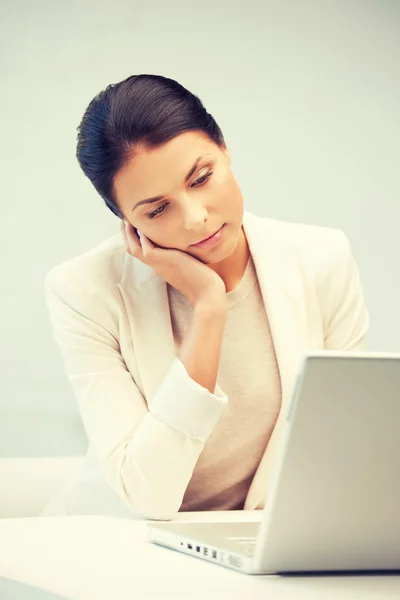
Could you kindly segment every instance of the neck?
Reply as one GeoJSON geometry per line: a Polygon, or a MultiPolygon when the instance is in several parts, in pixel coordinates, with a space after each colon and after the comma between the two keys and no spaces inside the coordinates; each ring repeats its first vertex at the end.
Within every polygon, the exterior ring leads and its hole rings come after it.
{"type": "Polygon", "coordinates": [[[219,263],[208,265],[224,280],[227,294],[238,286],[246,269],[250,255],[250,252],[244,230],[242,225],[239,240],[235,249],[228,257],[219,263]]]}

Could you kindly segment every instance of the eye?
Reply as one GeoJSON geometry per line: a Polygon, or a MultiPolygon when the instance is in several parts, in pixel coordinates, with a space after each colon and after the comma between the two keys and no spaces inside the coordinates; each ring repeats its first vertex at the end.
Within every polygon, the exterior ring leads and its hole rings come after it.
{"type": "MultiPolygon", "coordinates": [[[[159,213],[160,209],[165,207],[168,204],[166,203],[165,203],[159,207],[154,211],[148,214],[147,216],[149,219],[153,219],[155,217],[159,214],[163,214],[161,213],[159,213]]],[[[164,212],[163,210],[162,212],[164,212]]]]}
{"type": "Polygon", "coordinates": [[[202,182],[200,183],[205,183],[211,176],[213,172],[211,171],[208,172],[208,173],[194,182],[195,183],[202,182]]]}
{"type": "MultiPolygon", "coordinates": [[[[146,215],[149,219],[152,219],[165,212],[165,210],[160,210],[165,208],[168,204],[169,203],[164,203],[154,211],[146,215]]],[[[204,185],[204,183],[206,183],[213,173],[213,171],[209,171],[208,173],[195,181],[194,184],[200,183],[200,185],[204,185]]],[[[197,185],[193,187],[198,187],[197,185]]]]}

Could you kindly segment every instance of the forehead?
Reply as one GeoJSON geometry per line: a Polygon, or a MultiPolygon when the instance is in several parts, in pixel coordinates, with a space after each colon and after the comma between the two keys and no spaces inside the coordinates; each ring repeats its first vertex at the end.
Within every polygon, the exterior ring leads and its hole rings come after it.
{"type": "Polygon", "coordinates": [[[123,168],[116,175],[114,179],[114,186],[118,198],[122,203],[127,196],[130,202],[148,196],[163,194],[169,191],[166,186],[181,182],[199,155],[205,155],[203,160],[199,164],[217,155],[218,147],[201,132],[190,131],[183,133],[166,143],[156,148],[150,149],[143,147],[136,149],[132,157],[123,168]]]}

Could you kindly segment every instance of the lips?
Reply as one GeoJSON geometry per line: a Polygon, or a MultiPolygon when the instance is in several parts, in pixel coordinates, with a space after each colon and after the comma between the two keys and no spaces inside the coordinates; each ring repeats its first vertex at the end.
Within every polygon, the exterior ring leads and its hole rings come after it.
{"type": "Polygon", "coordinates": [[[203,242],[204,242],[214,236],[222,227],[221,225],[221,227],[208,237],[203,239],[200,241],[194,244],[191,245],[197,245],[203,242]]]}

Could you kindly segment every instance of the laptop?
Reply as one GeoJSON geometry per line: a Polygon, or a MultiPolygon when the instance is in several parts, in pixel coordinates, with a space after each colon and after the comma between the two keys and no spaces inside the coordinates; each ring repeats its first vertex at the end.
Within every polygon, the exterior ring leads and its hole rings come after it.
{"type": "Polygon", "coordinates": [[[396,571],[400,569],[400,354],[323,351],[309,353],[304,356],[286,417],[286,423],[277,448],[277,455],[260,522],[218,523],[151,522],[147,524],[147,534],[149,541],[210,562],[250,574],[274,574],[312,572],[396,571]]]}

